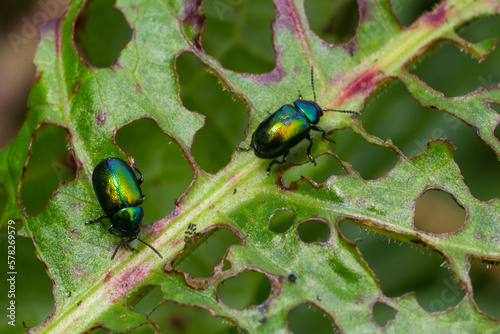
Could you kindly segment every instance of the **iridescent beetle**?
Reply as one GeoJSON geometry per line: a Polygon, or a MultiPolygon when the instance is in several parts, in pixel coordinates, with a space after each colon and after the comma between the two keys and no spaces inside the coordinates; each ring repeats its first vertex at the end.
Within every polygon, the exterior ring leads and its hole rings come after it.
{"type": "Polygon", "coordinates": [[[268,175],[274,163],[282,164],[289,158],[289,150],[304,139],[310,140],[310,143],[306,150],[306,154],[311,162],[317,165],[314,159],[310,154],[312,143],[312,138],[310,134],[310,129],[322,132],[322,137],[327,140],[333,142],[326,134],[324,129],[316,126],[323,115],[323,111],[334,111],[359,115],[360,113],[356,111],[332,109],[322,109],[316,102],[316,96],[314,86],[314,77],[313,66],[311,66],[311,83],[314,101],[303,100],[300,91],[298,98],[293,104],[287,104],[281,107],[267,118],[261,122],[253,134],[250,147],[246,148],[237,147],[237,149],[246,151],[253,149],[256,156],[272,160],[267,170],[268,175]],[[281,161],[274,159],[280,156],[284,156],[281,161]]]}
{"type": "Polygon", "coordinates": [[[105,214],[95,219],[90,220],[85,224],[90,224],[98,221],[104,218],[110,218],[111,224],[108,231],[112,234],[122,238],[122,240],[115,250],[111,258],[113,260],[119,248],[123,245],[126,250],[137,251],[128,244],[136,239],[148,246],[161,258],[161,254],[153,247],[138,237],[140,230],[140,226],[143,216],[143,210],[140,206],[146,197],[142,195],[140,185],[143,181],[143,175],[134,164],[134,168],[140,175],[140,179],[137,179],[133,169],[124,161],[118,158],[108,158],[101,161],[95,168],[92,175],[92,182],[95,194],[105,214]],[[115,233],[116,229],[120,233],[115,233]]]}

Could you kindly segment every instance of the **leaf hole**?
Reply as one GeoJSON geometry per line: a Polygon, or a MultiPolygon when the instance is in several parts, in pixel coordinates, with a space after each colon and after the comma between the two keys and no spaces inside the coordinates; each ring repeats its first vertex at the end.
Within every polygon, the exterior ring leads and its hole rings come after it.
{"type": "Polygon", "coordinates": [[[231,267],[231,262],[226,259],[224,259],[224,264],[222,270],[223,271],[229,270],[231,267]]]}
{"type": "Polygon", "coordinates": [[[291,309],[288,313],[287,318],[287,327],[293,334],[324,333],[340,333],[340,330],[330,315],[312,303],[305,303],[291,309]]]}
{"type": "Polygon", "coordinates": [[[226,279],[217,287],[217,291],[220,301],[229,307],[238,310],[242,310],[253,305],[259,305],[265,302],[269,298],[271,289],[271,283],[268,277],[263,273],[247,269],[236,276],[226,279]]]}
{"type": "Polygon", "coordinates": [[[440,2],[439,0],[415,0],[411,1],[397,0],[390,0],[392,11],[395,16],[402,26],[408,27],[417,20],[420,16],[425,14],[433,10],[440,2]]]}
{"type": "Polygon", "coordinates": [[[351,241],[361,239],[356,245],[362,256],[379,281],[381,290],[386,297],[398,297],[414,290],[417,302],[425,310],[429,312],[441,312],[458,305],[465,295],[465,291],[449,269],[449,263],[437,252],[407,243],[370,231],[344,220],[339,223],[339,230],[345,238],[351,241]]]}
{"type": "Polygon", "coordinates": [[[74,31],[74,40],[77,51],[79,55],[86,63],[98,68],[105,68],[111,66],[117,59],[120,54],[132,37],[132,31],[122,12],[115,7],[115,0],[90,0],[85,3],[76,21],[74,31]]]}
{"type": "MultiPolygon", "coordinates": [[[[497,38],[498,36],[498,32],[500,29],[500,18],[496,14],[491,16],[486,16],[477,18],[472,21],[470,21],[465,25],[460,27],[458,31],[457,30],[458,35],[472,43],[476,43],[481,42],[488,39],[497,38]]],[[[497,80],[491,84],[487,84],[483,86],[490,86],[499,82],[498,77],[497,80]]],[[[498,71],[496,71],[494,76],[498,76],[498,71]]]]}
{"type": "Polygon", "coordinates": [[[421,56],[414,62],[410,64],[410,72],[415,75],[431,87],[449,97],[459,96],[467,94],[481,87],[489,87],[497,83],[500,77],[500,73],[496,65],[500,60],[500,52],[495,52],[483,61],[479,62],[477,58],[472,58],[470,54],[451,42],[445,41],[439,41],[433,45],[421,56]],[[454,78],[450,82],[449,78],[454,78]]]}
{"type": "Polygon", "coordinates": [[[358,6],[355,0],[332,1],[322,0],[307,0],[304,4],[305,11],[308,18],[309,25],[312,31],[319,37],[330,44],[337,44],[346,43],[354,37],[358,25],[359,17],[358,6]]]}
{"type": "MultiPolygon", "coordinates": [[[[400,80],[393,80],[390,85],[371,95],[377,99],[372,99],[360,118],[367,132],[384,140],[390,138],[395,145],[408,157],[413,157],[425,151],[429,141],[440,138],[446,138],[452,141],[457,148],[452,157],[458,165],[466,183],[474,197],[483,201],[487,201],[496,197],[500,197],[500,165],[496,156],[489,146],[484,143],[477,135],[475,131],[458,118],[436,109],[422,108],[407,90],[405,85],[400,80]],[[388,126],[388,124],[397,124],[397,126],[388,126]]],[[[340,141],[334,146],[341,145],[340,141]]],[[[334,151],[338,151],[333,145],[334,151]]]]}
{"type": "Polygon", "coordinates": [[[229,162],[236,146],[244,140],[248,118],[245,105],[239,100],[234,100],[232,95],[222,90],[221,86],[216,77],[208,73],[205,68],[193,54],[185,52],[177,58],[176,66],[179,77],[180,87],[180,95],[183,105],[191,111],[197,111],[206,116],[204,127],[196,133],[191,152],[199,166],[204,170],[210,173],[215,174],[229,162]]]}
{"type": "Polygon", "coordinates": [[[354,133],[351,128],[342,130],[333,132],[330,136],[335,142],[335,144],[331,144],[332,150],[337,153],[340,159],[352,163],[353,167],[360,175],[364,180],[374,180],[384,176],[393,169],[396,164],[401,158],[395,151],[378,145],[370,144],[359,135],[354,133]]]}
{"type": "Polygon", "coordinates": [[[435,234],[452,233],[459,231],[465,224],[467,215],[466,211],[461,204],[460,205],[451,193],[438,189],[425,190],[422,195],[418,197],[415,203],[414,220],[414,224],[415,228],[421,231],[435,234]]]}
{"type": "Polygon", "coordinates": [[[203,8],[206,18],[202,39],[203,49],[210,55],[220,61],[223,67],[237,72],[254,73],[264,73],[269,72],[275,67],[276,61],[272,43],[272,33],[270,28],[275,16],[273,4],[267,0],[243,0],[227,1],[212,0],[203,2],[203,8]]]}
{"type": "Polygon", "coordinates": [[[231,263],[225,259],[225,255],[228,249],[231,245],[238,245],[242,243],[241,239],[235,235],[227,228],[215,228],[200,236],[194,244],[188,244],[186,250],[174,261],[172,265],[174,269],[184,272],[195,277],[209,277],[213,275],[214,267],[221,263],[221,261],[225,261],[224,267],[229,270],[231,263]]]}
{"type": "MultiPolygon", "coordinates": [[[[500,141],[500,121],[499,121],[494,130],[494,135],[497,140],[500,141]]],[[[495,103],[490,103],[490,108],[496,112],[498,114],[500,114],[500,105],[495,103]]]]}
{"type": "Polygon", "coordinates": [[[295,217],[295,213],[289,209],[283,208],[278,209],[271,215],[269,225],[269,230],[274,233],[279,234],[284,233],[290,229],[294,223],[295,217]]]}
{"type": "Polygon", "coordinates": [[[32,139],[32,144],[29,159],[21,186],[20,193],[21,204],[25,213],[29,216],[34,216],[41,212],[49,201],[60,182],[75,180],[77,164],[68,148],[68,141],[67,132],[62,128],[58,126],[50,124],[42,124],[35,132],[32,139]]]}
{"type": "Polygon", "coordinates": [[[379,329],[385,330],[389,326],[391,321],[395,320],[397,314],[397,310],[383,302],[378,301],[373,304],[372,309],[372,315],[373,321],[381,328],[379,329]]]}
{"type": "Polygon", "coordinates": [[[315,158],[317,166],[307,161],[304,164],[296,166],[292,166],[284,171],[282,175],[285,184],[289,187],[292,182],[298,181],[302,175],[312,180],[318,184],[321,184],[327,180],[331,175],[345,175],[347,172],[337,158],[330,154],[323,154],[315,158]]]}
{"type": "Polygon", "coordinates": [[[127,298],[127,304],[131,309],[134,313],[141,314],[145,314],[150,312],[163,301],[165,297],[162,292],[160,286],[146,285],[133,294],[127,298]]]}
{"type": "Polygon", "coordinates": [[[316,219],[312,219],[301,222],[297,225],[297,232],[299,237],[302,242],[309,244],[315,243],[320,244],[325,244],[329,240],[331,233],[329,225],[325,221],[316,219]]]}
{"type": "Polygon", "coordinates": [[[472,284],[474,301],[480,311],[485,313],[494,318],[500,319],[500,267],[497,262],[483,261],[477,258],[471,257],[469,261],[471,265],[469,275],[472,284]]]}
{"type": "Polygon", "coordinates": [[[149,319],[157,325],[162,333],[208,333],[212,334],[223,333],[233,334],[240,333],[246,332],[233,324],[228,320],[221,317],[217,317],[212,315],[209,310],[199,307],[178,304],[174,302],[165,302],[160,305],[149,315],[149,319]]]}
{"type": "Polygon", "coordinates": [[[137,166],[144,176],[144,181],[141,187],[143,194],[148,197],[142,204],[145,214],[142,224],[150,224],[168,215],[175,207],[175,202],[181,198],[190,185],[194,177],[194,172],[179,146],[176,142],[166,135],[154,120],[149,118],[141,118],[122,127],[117,131],[115,139],[118,146],[134,158],[137,166]]]}

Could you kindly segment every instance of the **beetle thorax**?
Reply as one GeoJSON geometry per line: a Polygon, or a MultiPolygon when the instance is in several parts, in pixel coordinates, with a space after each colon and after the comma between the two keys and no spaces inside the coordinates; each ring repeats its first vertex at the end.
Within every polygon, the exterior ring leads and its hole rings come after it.
{"type": "Polygon", "coordinates": [[[313,101],[303,100],[296,100],[294,103],[295,107],[296,107],[302,111],[310,122],[312,124],[317,124],[323,114],[323,110],[322,109],[317,103],[313,101]]]}

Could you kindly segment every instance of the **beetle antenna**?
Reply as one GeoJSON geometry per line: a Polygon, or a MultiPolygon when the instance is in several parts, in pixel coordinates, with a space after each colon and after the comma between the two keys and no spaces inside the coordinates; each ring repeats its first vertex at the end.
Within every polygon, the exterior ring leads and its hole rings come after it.
{"type": "Polygon", "coordinates": [[[314,85],[314,69],[313,71],[314,67],[312,65],[311,67],[311,83],[312,89],[314,100],[315,103],[316,101],[316,97],[314,85]]]}
{"type": "Polygon", "coordinates": [[[348,113],[357,115],[361,115],[361,113],[357,111],[347,110],[330,109],[323,109],[323,111],[333,111],[337,112],[348,113]]]}
{"type": "MultiPolygon", "coordinates": [[[[314,85],[314,68],[315,67],[311,66],[311,83],[314,100],[315,103],[316,101],[316,95],[314,85]]],[[[333,111],[345,113],[349,113],[357,115],[361,115],[361,113],[357,111],[346,110],[330,109],[323,109],[323,111],[333,111]]]]}
{"type": "Polygon", "coordinates": [[[153,250],[161,259],[163,259],[162,255],[153,247],[149,244],[142,240],[138,237],[136,237],[136,239],[143,243],[153,250]]]}
{"type": "Polygon", "coordinates": [[[119,249],[124,243],[125,242],[125,238],[123,238],[119,245],[116,248],[111,258],[111,260],[113,260],[119,249]]]}

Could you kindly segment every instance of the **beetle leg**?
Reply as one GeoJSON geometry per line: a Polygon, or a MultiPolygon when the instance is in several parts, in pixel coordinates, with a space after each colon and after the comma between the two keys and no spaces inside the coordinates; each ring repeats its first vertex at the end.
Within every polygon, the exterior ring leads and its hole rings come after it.
{"type": "Polygon", "coordinates": [[[237,146],[236,149],[240,151],[248,151],[252,148],[250,147],[245,148],[237,146]]]}
{"type": "Polygon", "coordinates": [[[333,143],[335,143],[335,141],[333,140],[327,135],[325,130],[320,127],[314,125],[313,124],[310,128],[314,130],[322,132],[322,137],[327,140],[333,143]]]}
{"type": "Polygon", "coordinates": [[[121,238],[123,236],[121,235],[116,234],[118,233],[113,232],[115,228],[114,225],[110,225],[109,229],[108,230],[110,233],[121,238]]]}
{"type": "MultiPolygon", "coordinates": [[[[134,240],[135,238],[136,237],[129,238],[127,241],[124,231],[122,231],[122,236],[121,236],[123,240],[122,243],[124,248],[131,251],[138,251],[131,246],[130,247],[130,242],[134,240]]],[[[116,233],[115,235],[117,235],[116,233]]]]}
{"type": "Polygon", "coordinates": [[[139,184],[142,184],[144,180],[143,174],[140,171],[134,163],[134,167],[133,165],[134,168],[140,176],[140,179],[138,179],[139,184]]]}
{"type": "Polygon", "coordinates": [[[122,241],[120,243],[116,248],[111,258],[111,260],[113,260],[119,249],[125,242],[125,237],[123,237],[122,241]]]}
{"type": "Polygon", "coordinates": [[[97,218],[93,219],[90,220],[85,223],[86,224],[90,224],[96,222],[105,218],[108,218],[110,215],[105,214],[97,218]]]}
{"type": "Polygon", "coordinates": [[[125,244],[123,244],[127,246],[127,250],[128,249],[131,251],[136,251],[137,253],[137,249],[133,248],[130,244],[130,242],[136,239],[135,236],[134,238],[127,240],[125,244]]]}
{"type": "Polygon", "coordinates": [[[297,92],[299,93],[298,96],[298,100],[302,100],[302,95],[300,90],[297,92]]]}
{"type": "Polygon", "coordinates": [[[269,175],[271,170],[272,165],[276,163],[278,164],[282,164],[283,163],[288,159],[289,155],[289,151],[286,151],[283,156],[282,161],[278,161],[277,159],[272,160],[267,169],[267,175],[269,175]]]}
{"type": "Polygon", "coordinates": [[[275,161],[276,163],[276,160],[273,160],[269,165],[267,169],[267,176],[269,176],[271,169],[272,166],[275,161]]]}
{"type": "Polygon", "coordinates": [[[127,249],[127,247],[126,238],[124,234],[120,235],[114,232],[115,227],[112,225],[111,225],[108,230],[110,233],[121,238],[122,238],[122,240],[116,248],[111,258],[111,260],[113,260],[119,249],[122,245],[127,249]]]}
{"type": "Polygon", "coordinates": [[[316,164],[315,160],[310,154],[310,153],[312,146],[313,143],[311,135],[310,134],[305,138],[307,139],[311,142],[306,150],[306,154],[311,162],[316,166],[316,164]]]}
{"type": "Polygon", "coordinates": [[[280,164],[284,163],[288,158],[289,156],[289,151],[288,151],[284,153],[283,158],[281,162],[277,162],[280,164]]]}
{"type": "Polygon", "coordinates": [[[122,242],[120,243],[120,247],[123,243],[124,248],[129,249],[130,249],[130,246],[127,244],[132,240],[127,241],[126,238],[125,233],[123,233],[123,230],[121,235],[117,233],[114,232],[115,227],[112,225],[111,225],[108,230],[110,233],[118,237],[122,238],[122,242]]]}

